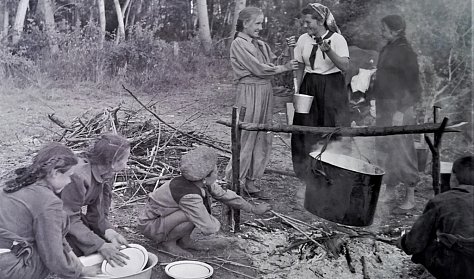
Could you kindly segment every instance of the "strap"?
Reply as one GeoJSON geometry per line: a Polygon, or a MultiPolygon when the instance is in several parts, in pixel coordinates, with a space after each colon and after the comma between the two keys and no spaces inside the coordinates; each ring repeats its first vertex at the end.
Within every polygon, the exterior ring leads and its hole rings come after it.
{"type": "Polygon", "coordinates": [[[459,252],[466,255],[470,257],[474,257],[474,237],[467,238],[457,235],[450,234],[446,233],[441,233],[437,232],[437,238],[440,243],[441,243],[446,247],[459,252]]]}

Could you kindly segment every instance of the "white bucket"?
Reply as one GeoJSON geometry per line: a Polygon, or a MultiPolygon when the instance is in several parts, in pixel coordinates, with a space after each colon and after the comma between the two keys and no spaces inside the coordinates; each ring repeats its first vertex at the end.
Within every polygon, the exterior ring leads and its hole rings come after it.
{"type": "Polygon", "coordinates": [[[294,94],[294,104],[295,112],[300,113],[309,113],[309,111],[310,111],[313,99],[313,96],[300,94],[294,94]]]}

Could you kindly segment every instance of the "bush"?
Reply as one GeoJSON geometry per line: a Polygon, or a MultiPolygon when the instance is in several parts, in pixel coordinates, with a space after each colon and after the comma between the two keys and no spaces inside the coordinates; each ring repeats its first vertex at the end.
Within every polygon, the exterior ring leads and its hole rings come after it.
{"type": "Polygon", "coordinates": [[[196,39],[178,42],[167,42],[156,37],[157,31],[150,27],[143,27],[137,24],[128,29],[127,40],[117,44],[112,40],[105,41],[102,49],[99,43],[99,30],[97,26],[89,25],[64,33],[58,33],[55,39],[60,49],[53,55],[49,51],[47,38],[41,36],[41,31],[25,33],[20,44],[13,50],[3,49],[0,53],[0,65],[10,65],[4,68],[2,78],[12,77],[11,70],[5,70],[13,67],[17,73],[22,68],[23,75],[34,79],[35,75],[40,75],[35,78],[49,79],[58,85],[85,82],[91,82],[101,86],[112,86],[116,84],[125,83],[147,92],[155,92],[159,90],[167,90],[176,86],[185,87],[191,87],[195,84],[228,77],[230,72],[230,65],[224,49],[220,47],[214,56],[208,57],[201,52],[200,42],[196,39]],[[29,69],[28,73],[23,71],[29,69]]]}

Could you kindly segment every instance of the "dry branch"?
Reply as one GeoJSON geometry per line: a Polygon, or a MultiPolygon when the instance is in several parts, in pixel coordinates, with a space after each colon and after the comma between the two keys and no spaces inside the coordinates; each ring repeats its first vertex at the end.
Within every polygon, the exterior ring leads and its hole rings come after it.
{"type": "Polygon", "coordinates": [[[168,127],[178,132],[183,135],[191,138],[203,144],[208,145],[208,146],[219,150],[225,152],[230,153],[230,151],[221,147],[215,145],[204,140],[198,138],[188,133],[174,127],[168,123],[166,122],[154,112],[150,109],[144,104],[128,89],[123,85],[122,84],[123,89],[129,93],[143,108],[149,112],[158,120],[164,124],[168,127]]]}

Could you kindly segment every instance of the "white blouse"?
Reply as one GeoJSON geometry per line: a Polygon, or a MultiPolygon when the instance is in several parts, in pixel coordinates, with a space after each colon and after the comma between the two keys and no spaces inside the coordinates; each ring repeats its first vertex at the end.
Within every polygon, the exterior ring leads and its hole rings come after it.
{"type": "MultiPolygon", "coordinates": [[[[309,58],[314,44],[316,44],[315,40],[314,40],[307,32],[299,37],[294,50],[294,55],[296,60],[301,63],[305,63],[305,73],[315,73],[325,75],[339,72],[342,70],[338,69],[326,53],[324,58],[323,53],[318,46],[314,63],[314,69],[312,69],[310,63],[309,58]]],[[[331,49],[338,55],[341,57],[349,57],[349,51],[347,43],[344,37],[338,33],[334,33],[334,34],[326,40],[331,41],[330,44],[331,49]]],[[[321,37],[323,37],[330,31],[328,31],[321,37]]]]}

